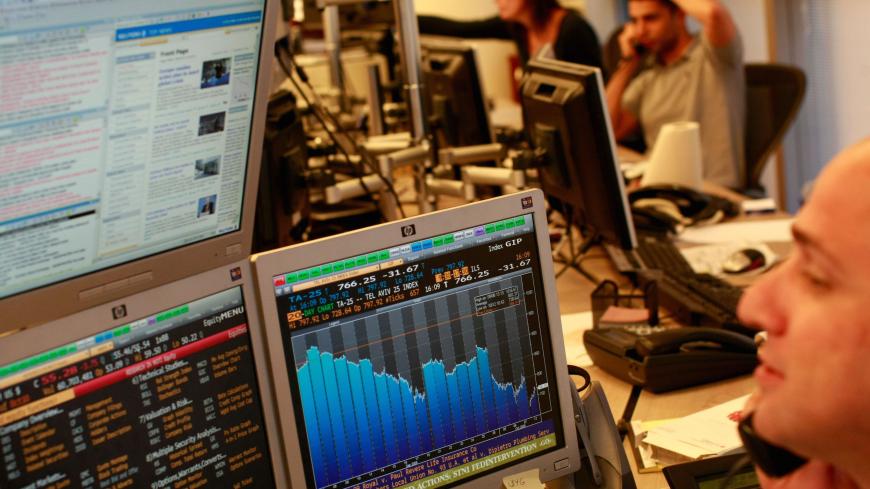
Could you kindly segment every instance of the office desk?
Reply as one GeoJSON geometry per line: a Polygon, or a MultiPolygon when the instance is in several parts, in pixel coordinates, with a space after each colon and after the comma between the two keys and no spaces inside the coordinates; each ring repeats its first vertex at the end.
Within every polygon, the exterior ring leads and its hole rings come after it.
{"type": "MultiPolygon", "coordinates": [[[[650,420],[681,417],[728,401],[751,392],[754,386],[753,376],[747,375],[731,379],[661,394],[655,394],[645,391],[641,394],[632,418],[636,420],[650,420]]],[[[589,295],[595,286],[573,269],[566,271],[556,282],[561,313],[567,314],[591,310],[589,295]]],[[[593,380],[600,381],[605,390],[614,418],[620,419],[630,394],[631,386],[592,365],[588,370],[593,380]]],[[[627,288],[629,281],[615,270],[603,250],[598,247],[593,247],[583,262],[584,266],[598,277],[615,279],[622,288],[627,288]]],[[[669,487],[661,472],[638,474],[628,440],[624,445],[638,488],[643,489],[659,489],[669,487]]],[[[582,341],[582,331],[564,330],[563,334],[566,342],[582,341]]],[[[771,247],[780,255],[788,254],[790,245],[782,243],[770,243],[771,247]]],[[[548,487],[568,487],[564,484],[548,484],[548,487]]],[[[560,264],[555,264],[556,271],[560,269],[560,264]]]]}

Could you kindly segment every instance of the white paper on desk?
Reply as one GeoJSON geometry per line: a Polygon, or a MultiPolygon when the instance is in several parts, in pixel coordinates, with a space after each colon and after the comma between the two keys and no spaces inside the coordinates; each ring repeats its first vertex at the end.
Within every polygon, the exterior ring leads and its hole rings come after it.
{"type": "Polygon", "coordinates": [[[731,222],[712,225],[687,228],[684,232],[679,235],[679,240],[687,242],[709,244],[727,243],[741,240],[771,242],[788,242],[792,241],[791,228],[794,218],[785,219],[741,222],[731,222]]]}
{"type": "Polygon", "coordinates": [[[738,416],[749,396],[747,395],[659,426],[650,430],[644,439],[645,443],[695,459],[707,456],[719,454],[739,447],[741,443],[737,430],[738,416]]]}
{"type": "Polygon", "coordinates": [[[590,367],[593,363],[586,350],[583,340],[583,331],[592,329],[593,323],[591,311],[578,313],[561,315],[561,320],[565,345],[567,363],[581,367],[590,367]]]}

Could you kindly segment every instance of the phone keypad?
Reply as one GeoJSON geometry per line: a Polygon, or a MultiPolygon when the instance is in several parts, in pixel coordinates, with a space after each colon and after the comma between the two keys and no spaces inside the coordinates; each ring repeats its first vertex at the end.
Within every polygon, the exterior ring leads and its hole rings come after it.
{"type": "Polygon", "coordinates": [[[664,331],[668,329],[661,326],[637,325],[632,325],[630,326],[625,326],[624,329],[625,331],[633,334],[639,336],[646,336],[664,331]]]}

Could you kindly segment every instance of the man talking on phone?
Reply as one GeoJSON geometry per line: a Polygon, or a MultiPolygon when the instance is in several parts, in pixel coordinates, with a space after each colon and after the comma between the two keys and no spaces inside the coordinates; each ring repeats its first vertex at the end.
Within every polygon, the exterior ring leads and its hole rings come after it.
{"type": "Polygon", "coordinates": [[[706,180],[733,188],[740,184],[744,158],[745,86],[742,43],[738,31],[728,10],[716,0],[628,0],[629,21],[624,27],[619,39],[622,60],[607,85],[607,100],[616,138],[620,139],[641,127],[648,148],[652,148],[660,130],[667,123],[681,121],[695,121],[699,123],[703,156],[703,175],[706,180]],[[689,33],[686,17],[693,17],[703,29],[699,34],[689,33]]]}
{"type": "Polygon", "coordinates": [[[764,489],[870,489],[870,380],[870,308],[870,227],[865,220],[870,211],[870,138],[840,153],[820,174],[807,201],[793,222],[794,248],[784,263],[767,273],[744,293],[737,310],[741,323],[764,330],[768,340],[759,348],[759,366],[754,373],[758,389],[743,411],[751,413],[754,433],[777,451],[786,450],[808,460],[802,465],[781,455],[772,457],[770,447],[762,448],[757,438],[750,451],[760,470],[780,476],[776,479],[759,473],[764,489]]]}

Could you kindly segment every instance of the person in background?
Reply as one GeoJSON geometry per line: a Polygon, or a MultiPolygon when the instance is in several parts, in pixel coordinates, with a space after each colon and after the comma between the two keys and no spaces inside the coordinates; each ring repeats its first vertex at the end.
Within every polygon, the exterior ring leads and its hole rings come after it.
{"type": "Polygon", "coordinates": [[[483,39],[487,38],[513,40],[516,44],[521,62],[523,66],[548,43],[552,46],[556,59],[576,63],[600,67],[602,66],[601,48],[594,30],[580,14],[575,11],[561,7],[557,0],[495,0],[500,14],[490,18],[473,21],[457,21],[431,16],[419,16],[419,29],[422,34],[442,35],[470,39],[483,39]]]}
{"type": "Polygon", "coordinates": [[[870,227],[865,220],[870,211],[870,138],[839,154],[822,172],[808,200],[792,225],[795,247],[788,259],[746,291],[738,307],[741,322],[767,331],[767,340],[759,349],[760,364],[754,373],[758,385],[744,412],[745,417],[751,412],[754,431],[764,440],[808,459],[807,464],[777,480],[760,473],[763,487],[770,489],[847,488],[870,488],[870,363],[870,227]]]}
{"type": "Polygon", "coordinates": [[[745,81],[742,44],[739,33],[727,9],[716,0],[628,0],[629,19],[619,38],[622,59],[607,85],[607,102],[617,140],[642,128],[647,147],[652,148],[661,128],[667,123],[681,121],[697,121],[700,126],[704,179],[733,188],[740,184],[744,163],[745,97],[745,81]],[[694,17],[702,27],[702,34],[691,34],[686,26],[687,16],[694,17]]]}

